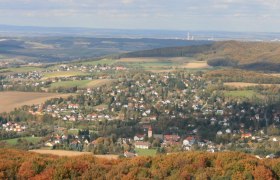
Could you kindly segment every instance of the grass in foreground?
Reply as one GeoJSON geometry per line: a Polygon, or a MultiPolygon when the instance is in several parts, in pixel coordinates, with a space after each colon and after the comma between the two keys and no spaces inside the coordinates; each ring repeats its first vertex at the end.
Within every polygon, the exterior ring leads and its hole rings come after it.
{"type": "Polygon", "coordinates": [[[257,93],[252,90],[239,90],[235,91],[225,91],[224,94],[226,97],[232,97],[247,98],[251,98],[258,95],[257,93]]]}
{"type": "Polygon", "coordinates": [[[157,152],[157,150],[155,149],[138,149],[136,148],[135,150],[138,155],[141,156],[155,156],[157,152]]]}
{"type": "Polygon", "coordinates": [[[39,142],[41,142],[39,141],[43,138],[39,137],[24,137],[22,138],[16,138],[12,139],[4,140],[3,141],[10,145],[16,145],[20,139],[22,140],[26,140],[27,142],[35,144],[39,142]]]}

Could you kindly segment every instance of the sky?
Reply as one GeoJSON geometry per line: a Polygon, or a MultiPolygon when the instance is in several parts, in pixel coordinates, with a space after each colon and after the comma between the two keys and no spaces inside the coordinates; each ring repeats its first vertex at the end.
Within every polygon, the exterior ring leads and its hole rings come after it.
{"type": "Polygon", "coordinates": [[[204,31],[215,30],[223,31],[266,32],[280,32],[280,0],[0,0],[0,24],[12,25],[31,26],[64,27],[80,27],[99,28],[122,29],[149,29],[182,30],[200,30],[204,31]]]}

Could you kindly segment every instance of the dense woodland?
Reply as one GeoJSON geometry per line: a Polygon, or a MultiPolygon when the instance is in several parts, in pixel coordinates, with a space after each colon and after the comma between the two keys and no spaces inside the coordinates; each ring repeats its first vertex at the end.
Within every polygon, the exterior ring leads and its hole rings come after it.
{"type": "Polygon", "coordinates": [[[237,69],[219,69],[221,70],[216,70],[210,71],[206,73],[205,77],[210,80],[217,81],[219,80],[223,82],[245,82],[250,83],[269,84],[280,84],[280,79],[279,77],[268,74],[260,73],[253,71],[249,71],[237,69]]]}
{"type": "Polygon", "coordinates": [[[212,153],[192,152],[167,155],[161,155],[154,157],[138,157],[130,159],[123,159],[113,160],[99,159],[92,156],[85,156],[68,158],[49,155],[42,155],[16,150],[0,149],[0,178],[3,179],[257,179],[261,180],[278,179],[280,175],[280,159],[272,159],[260,160],[250,155],[236,152],[212,153]]]}
{"type": "Polygon", "coordinates": [[[199,60],[206,60],[210,66],[224,66],[237,67],[243,69],[255,70],[268,71],[279,71],[280,67],[279,60],[280,49],[279,48],[279,43],[246,42],[225,41],[223,42],[218,42],[206,45],[202,45],[179,47],[161,48],[159,49],[149,50],[127,53],[120,56],[121,57],[192,57],[199,60]]]}

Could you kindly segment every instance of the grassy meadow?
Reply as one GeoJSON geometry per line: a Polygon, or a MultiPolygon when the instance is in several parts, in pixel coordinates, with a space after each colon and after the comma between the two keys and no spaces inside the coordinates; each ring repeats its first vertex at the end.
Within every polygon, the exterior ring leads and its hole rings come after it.
{"type": "Polygon", "coordinates": [[[44,79],[59,77],[65,77],[80,76],[84,76],[89,74],[79,71],[56,71],[58,72],[45,73],[44,75],[44,79]]]}
{"type": "Polygon", "coordinates": [[[226,97],[241,98],[249,98],[249,99],[255,96],[259,96],[257,95],[259,94],[252,90],[237,90],[235,91],[225,91],[224,94],[226,97]]]}
{"type": "Polygon", "coordinates": [[[157,152],[157,150],[153,149],[135,149],[136,153],[140,156],[155,156],[157,152]]]}
{"type": "Polygon", "coordinates": [[[5,140],[2,141],[5,142],[9,145],[15,145],[19,142],[18,141],[22,140],[26,140],[28,143],[32,143],[35,144],[40,142],[42,138],[40,137],[25,137],[21,138],[16,138],[5,140]]]}

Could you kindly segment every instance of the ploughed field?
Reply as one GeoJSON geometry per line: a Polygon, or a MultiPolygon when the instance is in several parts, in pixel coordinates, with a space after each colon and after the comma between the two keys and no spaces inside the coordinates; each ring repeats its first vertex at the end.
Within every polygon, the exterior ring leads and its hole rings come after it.
{"type": "Polygon", "coordinates": [[[18,108],[22,106],[27,105],[39,104],[44,102],[49,99],[53,98],[57,98],[61,97],[64,98],[69,96],[69,94],[65,94],[49,93],[28,92],[27,92],[8,91],[6,92],[0,92],[0,113],[4,112],[8,112],[14,110],[14,108],[18,108]]]}
{"type": "Polygon", "coordinates": [[[101,86],[106,84],[110,84],[115,80],[111,79],[97,79],[95,80],[82,80],[68,81],[64,81],[52,83],[50,89],[53,89],[61,87],[64,88],[69,88],[77,86],[75,87],[80,88],[93,88],[101,86]]]}

